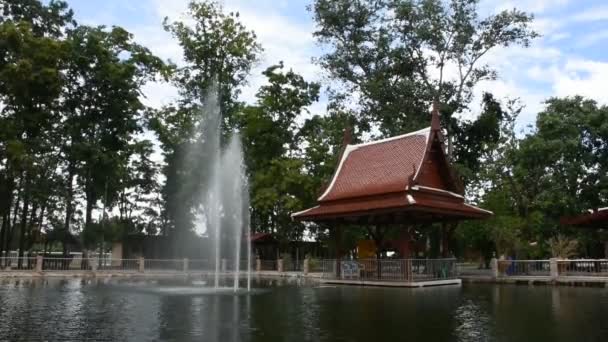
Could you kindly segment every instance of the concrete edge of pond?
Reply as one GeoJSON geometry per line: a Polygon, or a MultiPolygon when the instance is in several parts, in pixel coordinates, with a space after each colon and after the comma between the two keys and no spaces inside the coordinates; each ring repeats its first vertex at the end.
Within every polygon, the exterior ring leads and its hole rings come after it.
{"type": "Polygon", "coordinates": [[[463,283],[476,283],[499,284],[525,285],[556,286],[568,286],[591,287],[604,287],[608,288],[608,277],[584,277],[578,276],[560,277],[554,278],[546,276],[520,276],[500,277],[496,278],[489,276],[461,276],[463,283]]]}
{"type": "MultiPolygon", "coordinates": [[[[113,277],[136,278],[151,278],[174,277],[178,276],[183,277],[193,277],[208,276],[213,274],[213,272],[201,272],[191,271],[187,272],[177,271],[163,271],[157,272],[153,271],[139,272],[118,272],[100,271],[96,272],[88,271],[46,271],[42,272],[28,271],[5,271],[0,273],[0,279],[23,278],[109,278],[113,277]]],[[[296,278],[309,279],[313,280],[322,278],[322,273],[312,273],[305,275],[300,272],[283,272],[281,273],[274,271],[251,272],[252,279],[258,277],[267,278],[296,278]]],[[[233,277],[232,273],[228,272],[220,275],[233,277]]],[[[240,278],[246,278],[246,273],[241,273],[240,278]]]]}
{"type": "MultiPolygon", "coordinates": [[[[336,280],[324,279],[322,273],[283,272],[271,271],[252,272],[252,277],[263,278],[279,278],[302,279],[317,281],[321,283],[328,283],[348,285],[371,286],[410,287],[419,287],[449,285],[456,285],[450,282],[456,280],[460,283],[470,284],[475,283],[498,284],[553,286],[608,287],[608,277],[591,277],[573,276],[552,278],[547,276],[533,276],[529,277],[521,276],[500,277],[496,278],[489,276],[461,276],[457,279],[448,280],[446,284],[432,282],[431,284],[419,283],[412,283],[408,286],[404,286],[402,282],[386,282],[351,280],[336,280]]],[[[177,271],[173,272],[169,271],[123,272],[59,271],[34,272],[30,271],[0,271],[0,279],[39,278],[143,278],[184,277],[197,277],[210,275],[210,272],[199,272],[193,271],[185,272],[177,271]]],[[[240,277],[246,277],[246,273],[242,273],[240,277]]],[[[231,276],[231,273],[226,273],[225,276],[231,276]]]]}

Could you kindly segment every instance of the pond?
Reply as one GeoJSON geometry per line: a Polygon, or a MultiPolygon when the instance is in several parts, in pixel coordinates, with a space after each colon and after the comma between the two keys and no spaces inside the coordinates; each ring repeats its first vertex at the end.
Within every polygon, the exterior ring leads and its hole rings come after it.
{"type": "Polygon", "coordinates": [[[55,341],[59,340],[130,341],[409,341],[608,341],[608,289],[596,288],[511,286],[507,285],[470,285],[416,289],[374,288],[325,286],[310,282],[275,280],[254,280],[255,291],[250,294],[242,293],[235,295],[228,291],[218,294],[210,294],[204,279],[141,280],[113,278],[109,280],[57,279],[0,280],[0,341],[55,341]]]}

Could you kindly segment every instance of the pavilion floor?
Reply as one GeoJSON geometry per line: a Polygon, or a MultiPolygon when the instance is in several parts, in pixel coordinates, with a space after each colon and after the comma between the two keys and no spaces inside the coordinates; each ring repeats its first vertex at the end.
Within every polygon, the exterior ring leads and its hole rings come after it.
{"type": "Polygon", "coordinates": [[[365,286],[388,287],[418,288],[423,287],[448,286],[460,286],[462,283],[461,279],[445,279],[439,280],[417,281],[410,282],[396,281],[368,280],[354,279],[319,279],[320,283],[327,284],[342,285],[365,286]]]}

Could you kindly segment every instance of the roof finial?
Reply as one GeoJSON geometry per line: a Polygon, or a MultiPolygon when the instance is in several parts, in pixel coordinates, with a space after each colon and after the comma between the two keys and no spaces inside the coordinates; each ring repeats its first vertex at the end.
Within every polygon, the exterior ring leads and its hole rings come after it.
{"type": "Polygon", "coordinates": [[[409,176],[408,179],[408,186],[414,186],[415,184],[415,183],[414,179],[417,173],[417,169],[415,164],[412,164],[413,171],[412,172],[409,176]]]}
{"type": "Polygon", "coordinates": [[[432,114],[431,123],[431,130],[441,130],[440,116],[439,111],[439,105],[437,101],[433,101],[433,106],[431,116],[432,114]]]}

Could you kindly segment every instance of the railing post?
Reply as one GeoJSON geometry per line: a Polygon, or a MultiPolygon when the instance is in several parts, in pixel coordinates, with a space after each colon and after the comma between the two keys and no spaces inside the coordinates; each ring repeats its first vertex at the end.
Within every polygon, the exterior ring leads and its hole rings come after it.
{"type": "Polygon", "coordinates": [[[261,260],[258,256],[256,259],[256,272],[260,272],[262,268],[261,264],[261,260]]]}
{"type": "Polygon", "coordinates": [[[144,257],[139,257],[139,263],[138,267],[139,266],[138,270],[140,273],[144,273],[145,269],[145,262],[144,257]]]}
{"type": "Polygon", "coordinates": [[[303,262],[303,274],[306,275],[309,273],[309,258],[307,257],[306,256],[303,262]]]}
{"type": "Polygon", "coordinates": [[[189,260],[188,258],[184,258],[183,261],[183,265],[182,269],[184,273],[188,272],[189,266],[189,260]]]}
{"type": "Polygon", "coordinates": [[[94,257],[96,258],[92,258],[91,269],[92,272],[96,272],[98,267],[98,257],[94,257]]]}
{"type": "Polygon", "coordinates": [[[284,269],[283,260],[282,258],[277,260],[277,271],[280,273],[282,273],[284,269]]]}
{"type": "Polygon", "coordinates": [[[498,261],[496,258],[492,258],[490,262],[491,268],[492,277],[494,278],[498,278],[499,276],[498,261]]]}
{"type": "Polygon", "coordinates": [[[41,255],[37,255],[36,258],[36,264],[35,271],[40,273],[41,272],[43,271],[43,256],[41,255]]]}
{"type": "Polygon", "coordinates": [[[555,258],[551,258],[550,261],[550,274],[551,278],[555,279],[556,278],[559,276],[558,263],[557,259],[555,258]]]}

